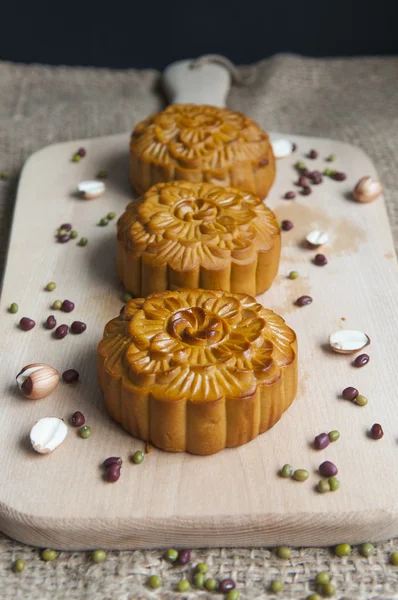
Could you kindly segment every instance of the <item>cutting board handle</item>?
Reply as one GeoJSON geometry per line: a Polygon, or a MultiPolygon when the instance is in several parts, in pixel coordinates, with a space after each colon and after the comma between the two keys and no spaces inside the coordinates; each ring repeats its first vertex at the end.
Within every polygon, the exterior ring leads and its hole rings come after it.
{"type": "Polygon", "coordinates": [[[231,76],[229,71],[225,66],[211,62],[195,65],[195,61],[191,59],[178,61],[173,63],[166,68],[163,74],[163,86],[168,98],[170,104],[186,103],[207,104],[220,107],[225,107],[227,97],[231,83],[231,76]]]}

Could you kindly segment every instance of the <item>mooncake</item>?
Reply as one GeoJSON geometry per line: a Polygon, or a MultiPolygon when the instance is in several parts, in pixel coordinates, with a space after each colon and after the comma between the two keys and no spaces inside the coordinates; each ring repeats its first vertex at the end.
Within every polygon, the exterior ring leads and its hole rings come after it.
{"type": "Polygon", "coordinates": [[[258,197],[235,188],[219,186],[207,183],[193,183],[185,181],[175,181],[155,185],[140,199],[129,204],[118,222],[117,230],[117,264],[118,274],[126,289],[134,296],[143,296],[168,289],[191,288],[219,289],[236,293],[260,294],[270,287],[278,271],[281,241],[279,227],[274,214],[258,197]]]}
{"type": "Polygon", "coordinates": [[[206,105],[184,104],[176,104],[168,107],[162,112],[151,116],[138,124],[132,133],[130,145],[130,178],[132,186],[138,194],[144,194],[153,184],[175,180],[185,180],[197,183],[205,182],[225,186],[234,186],[265,199],[275,179],[275,161],[268,135],[251,119],[242,114],[226,109],[206,105]]]}
{"type": "Polygon", "coordinates": [[[166,451],[207,455],[245,444],[274,425],[294,400],[297,388],[297,337],[280,316],[265,308],[249,295],[218,291],[185,289],[154,294],[146,298],[133,299],[124,306],[120,314],[106,325],[103,339],[98,347],[98,377],[109,415],[133,436],[149,442],[166,451]]]}

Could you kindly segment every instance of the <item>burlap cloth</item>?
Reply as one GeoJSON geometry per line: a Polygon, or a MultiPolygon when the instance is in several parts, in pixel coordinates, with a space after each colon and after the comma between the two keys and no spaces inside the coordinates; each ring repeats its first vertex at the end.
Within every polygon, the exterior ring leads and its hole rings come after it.
{"type": "MultiPolygon", "coordinates": [[[[385,188],[391,225],[398,247],[398,204],[395,200],[398,186],[398,58],[384,58],[316,60],[284,55],[263,61],[257,65],[257,80],[248,87],[232,87],[228,103],[231,108],[245,112],[270,130],[335,138],[361,146],[374,160],[385,188]]],[[[152,71],[115,71],[87,69],[22,66],[0,63],[0,170],[9,172],[9,180],[0,182],[0,255],[2,262],[5,254],[18,175],[25,159],[39,148],[58,141],[130,131],[137,121],[162,107],[164,101],[159,91],[159,73],[152,71]]],[[[53,563],[41,562],[38,550],[22,546],[0,535],[0,598],[59,599],[67,598],[96,600],[104,598],[118,599],[221,597],[197,591],[182,595],[175,592],[175,583],[180,579],[182,568],[171,569],[158,551],[111,552],[104,564],[97,565],[92,562],[88,553],[61,553],[53,563]],[[145,585],[148,574],[161,574],[164,584],[161,591],[148,590],[145,585]],[[12,563],[17,557],[25,559],[27,566],[23,574],[17,575],[12,572],[12,563]]],[[[377,545],[377,554],[368,560],[360,557],[356,550],[350,558],[338,559],[327,549],[294,550],[290,561],[281,561],[269,549],[222,549],[194,551],[193,562],[206,561],[214,577],[232,576],[237,580],[242,600],[272,597],[268,590],[271,579],[283,578],[286,590],[278,597],[301,600],[309,594],[316,572],[330,570],[337,588],[337,598],[398,599],[398,570],[387,563],[392,548],[398,550],[398,539],[377,545]]]]}

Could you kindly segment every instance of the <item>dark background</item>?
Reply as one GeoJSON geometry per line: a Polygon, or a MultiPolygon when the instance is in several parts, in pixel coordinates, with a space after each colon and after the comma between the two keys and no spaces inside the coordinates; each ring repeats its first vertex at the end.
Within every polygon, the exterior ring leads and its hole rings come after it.
{"type": "Polygon", "coordinates": [[[9,61],[75,65],[89,65],[120,68],[162,68],[174,60],[209,53],[224,54],[237,64],[250,63],[279,52],[291,52],[312,56],[398,54],[398,0],[364,1],[319,0],[270,1],[238,0],[221,1],[201,0],[141,1],[96,3],[77,1],[47,3],[45,9],[42,2],[2,1],[1,6],[0,59],[9,61]]]}

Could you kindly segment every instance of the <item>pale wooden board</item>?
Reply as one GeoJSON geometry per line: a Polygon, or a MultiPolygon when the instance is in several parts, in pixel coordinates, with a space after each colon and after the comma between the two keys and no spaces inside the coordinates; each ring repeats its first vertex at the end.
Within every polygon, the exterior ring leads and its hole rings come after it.
{"type": "Polygon", "coordinates": [[[1,306],[1,345],[0,528],[10,536],[30,544],[68,549],[228,545],[252,546],[282,544],[317,545],[385,539],[398,533],[398,494],[396,394],[397,388],[397,323],[398,271],[383,198],[369,205],[358,205],[348,197],[355,180],[366,174],[376,175],[374,167],[361,150],[339,142],[290,136],[300,148],[292,157],[278,162],[278,176],[268,202],[280,218],[291,218],[296,227],[283,235],[284,246],[279,276],[272,290],[260,299],[267,306],[281,313],[299,334],[300,386],[296,402],[273,429],[245,446],[208,457],[169,454],[154,450],[139,467],[128,462],[131,453],[144,446],[108,419],[96,380],[96,348],[106,322],[120,311],[120,287],[115,272],[115,222],[104,229],[95,225],[110,209],[120,214],[130,198],[127,169],[128,135],[119,136],[59,144],[36,153],[25,166],[19,188],[1,306]],[[31,362],[48,362],[60,370],[76,367],[82,376],[79,384],[73,387],[61,383],[51,397],[35,402],[24,400],[15,389],[15,376],[22,366],[31,362]],[[27,436],[33,423],[40,417],[54,415],[67,419],[77,408],[84,412],[94,434],[84,441],[72,427],[64,444],[50,456],[39,456],[31,450],[27,436]],[[313,146],[320,151],[320,159],[306,162],[313,168],[325,168],[324,157],[333,152],[338,158],[334,166],[349,173],[346,182],[329,181],[313,188],[313,195],[288,202],[281,199],[296,177],[291,165],[313,146]],[[330,332],[341,326],[364,330],[372,338],[370,364],[359,370],[351,366],[351,358],[331,354],[325,345],[330,332]],[[56,341],[42,325],[55,298],[74,300],[77,309],[69,315],[57,312],[58,324],[80,318],[89,324],[85,334],[56,341]],[[310,264],[314,252],[302,248],[302,238],[314,227],[330,231],[332,241],[324,250],[331,262],[323,269],[310,264]],[[78,181],[94,176],[99,169],[108,169],[107,192],[101,199],[83,202],[72,194],[78,181]],[[339,465],[340,491],[323,495],[314,492],[317,466],[327,458],[339,465]],[[53,237],[56,227],[68,221],[90,240],[88,247],[55,244],[53,237]],[[100,463],[109,455],[121,455],[125,461],[121,479],[114,485],[103,482],[100,463]],[[277,477],[277,470],[286,462],[311,470],[311,479],[303,484],[277,477]],[[341,439],[321,453],[309,446],[315,434],[337,428],[341,431],[341,439]],[[345,386],[356,385],[370,400],[363,409],[338,397],[345,386]],[[376,421],[386,429],[383,440],[370,441],[365,432],[376,421]],[[36,319],[35,330],[22,333],[16,325],[23,315],[36,319]],[[292,304],[298,296],[309,293],[315,299],[312,305],[299,309],[292,304]],[[70,163],[70,156],[83,144],[89,153],[79,164],[70,163]],[[9,315],[6,307],[15,300],[20,305],[19,315],[9,315]],[[59,285],[54,293],[45,292],[42,287],[52,279],[59,285]],[[291,269],[299,270],[301,277],[294,282],[285,277],[291,269]]]}

